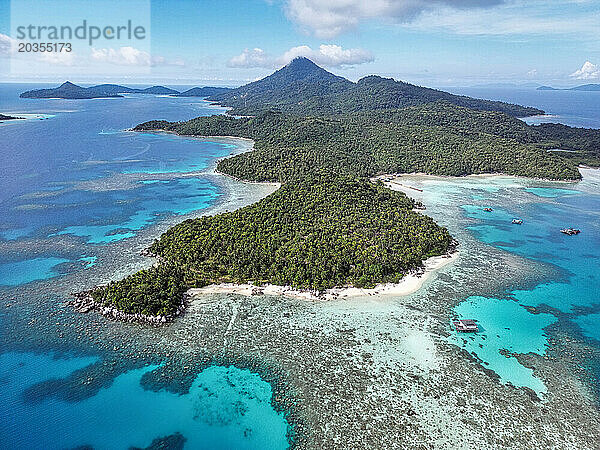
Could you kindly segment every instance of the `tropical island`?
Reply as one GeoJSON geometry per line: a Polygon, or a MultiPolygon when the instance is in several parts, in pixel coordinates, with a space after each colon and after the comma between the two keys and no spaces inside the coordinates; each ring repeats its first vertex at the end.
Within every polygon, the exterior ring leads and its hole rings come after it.
{"type": "Polygon", "coordinates": [[[407,274],[420,269],[426,259],[453,251],[455,244],[447,230],[416,210],[419,205],[402,193],[390,191],[370,178],[387,173],[420,173],[457,176],[494,173],[558,180],[579,180],[578,163],[598,164],[600,160],[600,132],[549,124],[531,127],[515,117],[539,110],[510,104],[471,99],[376,77],[355,84],[326,71],[305,58],[299,58],[267,78],[210,98],[232,108],[231,114],[254,112],[250,117],[210,116],[182,122],[152,121],[136,126],[133,131],[169,132],[191,136],[227,136],[253,139],[254,150],[219,161],[217,171],[244,181],[267,181],[283,183],[279,190],[255,204],[230,213],[186,221],[165,232],[148,250],[159,259],[153,267],[91,291],[88,296],[93,307],[112,308],[133,315],[173,317],[181,311],[183,294],[187,289],[217,283],[250,283],[260,287],[267,283],[317,291],[339,286],[372,287],[382,283],[397,283],[407,274]],[[558,148],[574,149],[567,154],[548,151],[558,148]]]}
{"type": "Polygon", "coordinates": [[[229,90],[229,88],[217,87],[211,87],[195,88],[182,92],[162,86],[154,86],[142,89],[129,87],[113,84],[102,84],[85,88],[67,81],[57,88],[45,89],[39,89],[27,91],[20,94],[20,98],[50,98],[73,99],[115,98],[122,97],[122,94],[142,94],[165,95],[188,97],[206,97],[212,95],[221,94],[229,90]]]}
{"type": "Polygon", "coordinates": [[[399,192],[391,191],[364,178],[341,175],[325,171],[291,180],[271,195],[253,205],[228,213],[186,221],[172,228],[151,246],[150,253],[160,256],[161,264],[91,292],[96,302],[115,306],[124,312],[157,315],[172,315],[181,303],[181,296],[187,288],[225,282],[286,285],[319,291],[336,286],[372,287],[383,282],[397,282],[410,271],[420,266],[423,260],[433,256],[445,254],[451,247],[452,239],[447,230],[435,224],[431,218],[414,211],[415,202],[399,192]]]}
{"type": "Polygon", "coordinates": [[[11,120],[21,119],[22,118],[16,117],[15,117],[8,115],[0,114],[0,121],[4,121],[11,120]]]}
{"type": "Polygon", "coordinates": [[[231,90],[231,88],[223,87],[218,87],[206,86],[204,87],[195,87],[180,93],[173,94],[174,96],[183,97],[208,97],[216,95],[222,94],[231,90]]]}
{"type": "Polygon", "coordinates": [[[586,85],[581,85],[569,88],[556,88],[549,86],[541,86],[536,89],[538,90],[550,90],[554,91],[558,90],[581,91],[587,91],[589,92],[600,91],[600,84],[584,84],[586,85]]]}

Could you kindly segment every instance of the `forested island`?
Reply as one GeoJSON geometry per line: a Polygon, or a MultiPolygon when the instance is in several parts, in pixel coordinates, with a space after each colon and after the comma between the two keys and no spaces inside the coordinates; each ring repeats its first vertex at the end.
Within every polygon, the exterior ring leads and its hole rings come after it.
{"type": "Polygon", "coordinates": [[[90,88],[84,88],[68,81],[56,88],[44,89],[39,89],[27,91],[20,94],[20,98],[51,98],[74,99],[90,99],[99,98],[122,97],[116,92],[105,92],[101,90],[97,91],[90,88]]]}
{"type": "Polygon", "coordinates": [[[448,252],[453,240],[447,230],[435,224],[431,218],[413,211],[416,203],[401,193],[389,190],[364,178],[339,175],[326,171],[317,172],[288,182],[273,194],[253,205],[228,213],[186,221],[172,228],[151,246],[150,251],[160,257],[161,264],[95,290],[91,295],[97,303],[117,308],[130,314],[172,315],[180,305],[182,293],[188,288],[223,282],[288,285],[297,288],[321,291],[336,286],[372,287],[381,282],[397,282],[406,274],[419,267],[423,259],[448,252]]]}
{"type": "Polygon", "coordinates": [[[21,119],[22,118],[16,117],[15,117],[8,115],[0,114],[0,121],[4,121],[11,120],[21,119]]]}
{"type": "Polygon", "coordinates": [[[223,94],[233,89],[230,88],[222,87],[215,87],[207,86],[205,87],[195,87],[177,94],[174,96],[183,97],[208,97],[223,94]]]}
{"type": "Polygon", "coordinates": [[[221,94],[229,90],[229,88],[217,87],[198,87],[182,92],[162,86],[154,86],[146,88],[134,88],[113,84],[102,84],[85,88],[67,81],[58,87],[49,89],[39,89],[27,91],[20,94],[20,98],[51,98],[74,99],[88,99],[101,98],[122,97],[122,94],[141,94],[168,95],[186,97],[206,97],[212,95],[221,94]]]}
{"type": "Polygon", "coordinates": [[[420,97],[411,94],[406,98],[390,96],[398,82],[371,77],[365,82],[374,90],[351,101],[348,82],[301,58],[296,60],[270,77],[225,94],[224,104],[234,107],[234,112],[252,112],[251,117],[214,116],[197,118],[184,122],[150,121],[135,127],[133,131],[164,131],[193,136],[232,136],[252,139],[255,143],[252,151],[219,161],[217,170],[242,180],[282,182],[281,188],[258,203],[231,213],[185,221],[166,232],[149,249],[160,258],[157,266],[96,289],[90,294],[96,304],[133,314],[172,316],[181,306],[182,293],[188,288],[223,282],[284,285],[318,291],[337,286],[372,287],[380,283],[398,282],[404,275],[418,269],[426,258],[447,253],[453,248],[453,240],[448,231],[423,214],[414,211],[416,202],[369,180],[382,173],[422,173],[459,176],[489,172],[557,180],[575,180],[581,177],[576,165],[583,161],[593,164],[600,160],[600,132],[555,125],[530,126],[515,117],[531,110],[519,106],[460,97],[438,98],[438,91],[428,90],[420,97]],[[333,103],[347,108],[329,107],[321,100],[337,89],[340,97],[333,103]],[[248,93],[243,109],[238,102],[240,92],[257,92],[255,99],[248,93]],[[558,148],[574,149],[573,154],[549,151],[558,148]],[[380,99],[379,103],[369,104],[370,97],[380,99]],[[288,84],[281,79],[282,72],[288,75],[288,84]],[[270,91],[272,101],[264,101],[270,91]]]}
{"type": "Polygon", "coordinates": [[[406,173],[419,172],[437,175],[463,176],[471,174],[494,173],[559,180],[572,180],[581,178],[575,158],[578,154],[581,159],[598,155],[593,139],[600,140],[600,133],[580,136],[578,129],[561,126],[534,127],[503,113],[475,111],[441,102],[395,110],[355,113],[337,117],[299,117],[276,112],[264,113],[255,117],[234,118],[225,116],[203,117],[177,123],[154,121],[138,125],[134,130],[139,131],[163,130],[185,135],[210,136],[234,136],[248,138],[255,140],[254,151],[223,160],[217,165],[220,171],[244,180],[285,182],[292,178],[302,176],[319,167],[345,174],[367,177],[382,173],[406,173]],[[577,148],[578,152],[569,154],[570,160],[546,150],[561,147],[577,148]]]}
{"type": "Polygon", "coordinates": [[[580,91],[595,92],[600,91],[600,84],[584,84],[586,85],[581,85],[569,88],[556,88],[549,86],[541,86],[536,89],[538,90],[561,90],[580,91]]]}

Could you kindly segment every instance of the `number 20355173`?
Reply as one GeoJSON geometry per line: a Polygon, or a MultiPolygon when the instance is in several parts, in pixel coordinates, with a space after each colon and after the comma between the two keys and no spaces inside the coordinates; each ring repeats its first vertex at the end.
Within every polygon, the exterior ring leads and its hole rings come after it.
{"type": "Polygon", "coordinates": [[[72,47],[70,42],[63,43],[36,43],[38,42],[31,43],[20,42],[18,45],[18,52],[34,53],[53,52],[72,52],[72,47]]]}

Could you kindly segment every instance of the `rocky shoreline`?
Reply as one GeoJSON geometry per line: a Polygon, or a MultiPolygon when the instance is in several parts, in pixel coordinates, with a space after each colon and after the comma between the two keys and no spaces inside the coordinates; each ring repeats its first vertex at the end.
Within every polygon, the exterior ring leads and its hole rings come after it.
{"type": "MultiPolygon", "coordinates": [[[[116,320],[129,323],[133,323],[148,324],[156,326],[164,325],[172,322],[184,312],[192,296],[186,292],[182,297],[182,301],[173,314],[167,315],[159,315],[155,316],[139,313],[128,313],[121,311],[113,306],[108,306],[93,299],[92,292],[99,288],[105,287],[105,284],[99,284],[90,289],[72,293],[73,300],[66,302],[79,313],[87,313],[93,311],[99,312],[103,316],[111,320],[116,320]]],[[[149,248],[145,248],[140,253],[141,256],[156,258],[157,260],[155,264],[159,264],[162,260],[159,256],[151,252],[149,248]]]]}
{"type": "MultiPolygon", "coordinates": [[[[222,284],[190,289],[183,294],[181,303],[173,314],[153,316],[140,313],[126,313],[114,307],[95,301],[92,296],[92,291],[107,286],[102,284],[97,285],[90,289],[70,294],[75,298],[67,303],[79,313],[98,312],[107,319],[131,323],[147,324],[157,326],[169,324],[184,313],[188,305],[195,296],[219,293],[226,294],[235,294],[245,296],[255,296],[270,295],[294,297],[310,301],[327,301],[341,298],[362,296],[407,295],[418,290],[430,275],[439,269],[452,262],[458,257],[457,240],[453,242],[447,253],[424,261],[424,266],[416,270],[397,284],[381,284],[372,289],[362,289],[350,287],[336,288],[321,292],[317,291],[295,289],[289,286],[282,286],[270,285],[258,286],[251,284],[222,284]]],[[[140,252],[141,256],[157,258],[155,265],[162,263],[161,257],[155,254],[147,247],[140,252]]]]}
{"type": "Polygon", "coordinates": [[[75,298],[67,303],[78,312],[83,313],[94,311],[109,319],[130,323],[134,323],[147,324],[157,326],[168,324],[172,322],[184,312],[191,298],[190,294],[184,293],[181,303],[173,314],[152,316],[139,313],[127,313],[119,310],[112,306],[108,306],[94,300],[91,294],[95,289],[103,286],[98,286],[93,289],[71,294],[75,298]]]}

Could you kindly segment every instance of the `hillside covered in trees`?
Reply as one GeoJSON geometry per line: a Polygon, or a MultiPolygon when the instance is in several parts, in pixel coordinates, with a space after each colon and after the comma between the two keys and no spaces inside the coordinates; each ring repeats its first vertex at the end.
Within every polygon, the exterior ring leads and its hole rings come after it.
{"type": "Polygon", "coordinates": [[[295,115],[335,115],[355,111],[368,111],[408,107],[443,100],[455,105],[479,110],[503,112],[518,118],[545,113],[539,109],[495,101],[477,99],[458,95],[377,76],[367,76],[355,83],[326,71],[306,58],[299,57],[271,75],[233,90],[212,96],[208,99],[233,108],[231,114],[252,115],[272,109],[295,115]]]}
{"type": "Polygon", "coordinates": [[[161,257],[163,264],[94,290],[92,296],[96,301],[129,313],[170,315],[180,305],[182,292],[187,288],[222,282],[253,282],[257,284],[269,283],[318,290],[347,285],[370,287],[382,282],[397,282],[407,273],[419,267],[423,259],[448,252],[453,240],[447,230],[439,226],[430,218],[413,211],[416,203],[403,194],[372,183],[368,179],[330,174],[326,170],[291,181],[273,194],[254,204],[233,212],[185,221],[167,231],[151,246],[151,251],[161,257]]]}
{"type": "Polygon", "coordinates": [[[501,113],[476,111],[441,102],[402,109],[349,114],[335,118],[323,117],[298,117],[275,112],[266,113],[255,117],[234,118],[226,116],[203,117],[180,123],[150,122],[136,126],[137,131],[163,129],[181,134],[204,136],[223,135],[245,137],[255,140],[254,151],[223,160],[217,166],[221,172],[246,180],[283,182],[310,172],[316,168],[327,168],[332,171],[355,176],[371,176],[382,173],[405,173],[420,172],[439,175],[461,176],[471,174],[496,173],[552,179],[580,179],[580,174],[575,163],[547,150],[562,145],[560,137],[501,113]]]}

